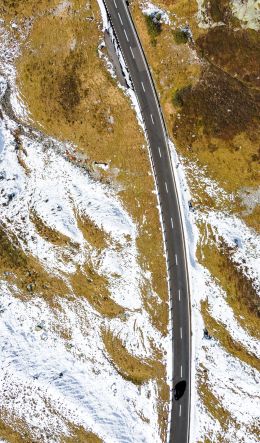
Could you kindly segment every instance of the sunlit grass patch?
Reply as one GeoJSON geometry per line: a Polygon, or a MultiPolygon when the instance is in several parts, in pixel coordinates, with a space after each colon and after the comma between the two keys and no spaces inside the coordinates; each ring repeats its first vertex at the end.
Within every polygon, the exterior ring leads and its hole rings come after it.
{"type": "Polygon", "coordinates": [[[60,438],[61,443],[76,443],[74,442],[81,443],[102,443],[103,440],[98,437],[98,436],[91,432],[86,430],[81,426],[78,427],[72,424],[70,432],[72,434],[69,436],[64,436],[60,438]]]}
{"type": "Polygon", "coordinates": [[[256,369],[260,371],[260,362],[258,358],[254,354],[247,351],[243,346],[243,345],[235,341],[227,330],[224,325],[214,319],[214,318],[210,313],[208,302],[207,300],[201,302],[201,311],[204,322],[209,332],[209,334],[219,341],[220,345],[230,354],[256,369]]]}
{"type": "Polygon", "coordinates": [[[114,317],[119,315],[123,313],[124,309],[115,302],[111,297],[109,290],[109,283],[107,278],[99,274],[95,271],[91,265],[85,265],[84,270],[79,270],[71,276],[71,282],[73,286],[73,291],[77,297],[82,297],[86,298],[91,305],[101,314],[108,317],[114,317]]]}
{"type": "Polygon", "coordinates": [[[35,441],[30,434],[30,433],[27,427],[23,422],[22,420],[18,420],[13,418],[12,422],[10,424],[10,418],[6,420],[5,421],[6,417],[5,411],[2,415],[2,419],[0,421],[0,438],[4,439],[6,442],[11,443],[32,443],[35,441]]]}
{"type": "Polygon", "coordinates": [[[14,236],[6,232],[6,227],[0,227],[0,241],[2,246],[0,254],[0,270],[1,278],[4,278],[8,282],[15,285],[23,291],[21,293],[24,298],[30,298],[36,293],[42,296],[51,303],[52,303],[55,296],[61,294],[65,297],[68,292],[67,284],[59,277],[49,274],[38,261],[38,260],[31,255],[24,252],[16,240],[14,236]]]}
{"type": "MultiPolygon", "coordinates": [[[[153,178],[149,175],[150,165],[143,135],[136,121],[136,117],[127,100],[106,71],[102,61],[97,56],[97,47],[100,36],[96,20],[100,14],[94,1],[89,9],[83,9],[81,14],[72,14],[74,5],[70,11],[65,11],[62,17],[47,15],[36,20],[18,63],[18,67],[20,87],[35,122],[48,133],[63,140],[68,140],[74,143],[80,151],[88,157],[88,167],[92,168],[93,162],[106,163],[110,165],[103,178],[104,182],[111,182],[123,189],[118,193],[125,206],[139,227],[139,233],[137,241],[140,263],[150,269],[153,288],[163,300],[167,300],[166,272],[162,244],[162,236],[160,231],[156,197],[151,193],[154,187],[153,178]],[[82,26],[82,19],[92,15],[95,19],[82,26]],[[66,93],[67,86],[71,92],[66,93]]],[[[78,217],[78,225],[87,241],[95,248],[102,249],[107,243],[107,236],[88,220],[78,217]]]]}
{"type": "Polygon", "coordinates": [[[198,250],[198,254],[200,262],[209,269],[211,273],[217,280],[220,285],[226,293],[226,300],[232,309],[236,319],[241,325],[252,336],[259,339],[260,335],[259,328],[260,324],[259,307],[259,298],[251,281],[244,275],[242,271],[230,258],[232,252],[223,242],[222,246],[216,246],[213,241],[207,243],[202,245],[198,250]]]}
{"type": "Polygon", "coordinates": [[[107,247],[108,245],[108,235],[93,222],[90,218],[82,216],[78,216],[77,221],[78,226],[86,241],[92,246],[96,249],[101,250],[107,247]]]}
{"type": "Polygon", "coordinates": [[[30,215],[30,220],[34,225],[39,235],[47,241],[48,241],[56,245],[63,246],[70,244],[70,238],[66,236],[52,228],[47,225],[41,217],[37,214],[35,210],[31,210],[30,215]]]}
{"type": "Polygon", "coordinates": [[[159,377],[163,375],[164,371],[163,366],[161,362],[151,361],[144,361],[130,354],[123,342],[110,331],[106,330],[107,331],[103,331],[103,340],[111,363],[121,375],[125,379],[130,381],[135,384],[140,385],[151,379],[159,377]]]}
{"type": "Polygon", "coordinates": [[[199,384],[198,386],[199,390],[199,394],[205,406],[213,418],[220,423],[225,431],[232,420],[231,414],[221,405],[221,401],[215,396],[210,387],[208,382],[207,369],[201,364],[198,371],[199,379],[199,384]]]}

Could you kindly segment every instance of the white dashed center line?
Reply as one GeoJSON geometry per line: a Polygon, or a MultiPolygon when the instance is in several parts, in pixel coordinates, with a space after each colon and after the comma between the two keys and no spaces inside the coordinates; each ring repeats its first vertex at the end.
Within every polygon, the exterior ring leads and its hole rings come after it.
{"type": "Polygon", "coordinates": [[[117,4],[115,0],[114,0],[114,4],[117,9],[117,4]]]}
{"type": "Polygon", "coordinates": [[[173,220],[171,216],[171,226],[173,230],[173,220]]]}
{"type": "Polygon", "coordinates": [[[182,379],[182,364],[180,367],[180,375],[182,379]]]}
{"type": "Polygon", "coordinates": [[[180,327],[180,337],[182,340],[182,327],[180,327]]]}
{"type": "Polygon", "coordinates": [[[168,194],[168,189],[166,181],[165,184],[166,191],[168,194]]]}
{"type": "Polygon", "coordinates": [[[152,113],[151,115],[151,119],[153,124],[154,124],[154,121],[152,113]]]}
{"type": "Polygon", "coordinates": [[[178,257],[176,253],[175,255],[175,262],[177,266],[178,264],[178,257]]]}
{"type": "Polygon", "coordinates": [[[182,406],[180,404],[179,411],[179,416],[181,416],[182,408],[182,406]]]}
{"type": "Polygon", "coordinates": [[[121,25],[123,25],[123,23],[119,12],[118,15],[121,25]]]}
{"type": "Polygon", "coordinates": [[[127,41],[129,41],[128,36],[125,29],[124,28],[124,33],[127,41]]]}
{"type": "Polygon", "coordinates": [[[158,149],[160,157],[163,157],[161,155],[161,151],[159,146],[158,149]]]}
{"type": "Polygon", "coordinates": [[[141,82],[142,88],[145,93],[145,90],[143,82],[141,82]]]}
{"type": "Polygon", "coordinates": [[[179,288],[178,292],[179,300],[180,302],[181,296],[181,292],[179,288]]]}
{"type": "Polygon", "coordinates": [[[130,46],[130,49],[133,59],[135,58],[134,55],[132,48],[130,46]]]}

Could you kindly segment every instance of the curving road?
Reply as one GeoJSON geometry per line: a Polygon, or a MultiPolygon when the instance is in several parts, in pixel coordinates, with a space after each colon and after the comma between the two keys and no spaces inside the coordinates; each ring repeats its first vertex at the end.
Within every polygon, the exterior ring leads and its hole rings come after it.
{"type": "Polygon", "coordinates": [[[126,0],[105,0],[105,5],[118,42],[122,52],[138,99],[146,129],[159,198],[163,222],[164,238],[167,257],[167,263],[172,323],[173,369],[173,386],[181,380],[186,380],[187,386],[184,394],[179,400],[175,400],[171,390],[171,404],[169,422],[169,441],[175,443],[185,443],[189,441],[190,416],[190,382],[191,342],[190,313],[190,305],[188,275],[183,228],[178,195],[169,150],[167,134],[159,102],[149,68],[142,49],[126,0]]]}

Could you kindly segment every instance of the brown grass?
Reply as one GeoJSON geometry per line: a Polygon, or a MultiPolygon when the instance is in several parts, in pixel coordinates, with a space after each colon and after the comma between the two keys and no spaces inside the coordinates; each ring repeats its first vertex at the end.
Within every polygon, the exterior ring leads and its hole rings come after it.
{"type": "Polygon", "coordinates": [[[28,433],[24,431],[21,432],[21,428],[18,424],[18,427],[16,422],[15,425],[16,429],[15,429],[8,424],[7,425],[6,421],[1,418],[0,421],[0,438],[4,439],[6,442],[11,443],[33,443],[33,441],[28,433]]]}
{"type": "Polygon", "coordinates": [[[213,336],[228,353],[239,359],[249,365],[255,368],[259,371],[260,369],[260,361],[253,353],[249,353],[242,345],[234,340],[226,329],[225,326],[215,320],[212,316],[209,311],[209,306],[207,301],[203,301],[201,304],[201,311],[205,325],[209,332],[209,334],[213,336]]]}
{"type": "MultiPolygon", "coordinates": [[[[33,119],[49,134],[63,140],[69,140],[76,144],[78,150],[87,156],[87,166],[91,169],[93,161],[110,164],[110,171],[118,170],[117,180],[123,189],[119,194],[127,209],[139,225],[138,245],[141,263],[151,271],[153,288],[164,302],[167,300],[166,274],[165,261],[163,255],[161,229],[160,231],[156,197],[152,193],[154,185],[152,176],[148,175],[150,168],[147,150],[143,148],[144,138],[138,126],[134,112],[129,109],[129,103],[106,71],[102,62],[97,56],[96,50],[100,36],[96,20],[88,21],[86,26],[81,23],[89,17],[100,17],[96,2],[91,1],[89,11],[85,7],[85,3],[73,1],[71,9],[58,16],[53,16],[46,5],[45,15],[36,19],[17,65],[21,91],[26,98],[33,119]],[[114,124],[108,122],[111,114],[114,118],[114,124]],[[146,222],[142,223],[145,215],[146,222]],[[127,112],[128,119],[124,119],[127,112]]],[[[84,236],[94,247],[101,248],[107,244],[102,232],[88,220],[79,220],[80,226],[84,231],[84,236]]],[[[166,323],[160,322],[157,326],[166,334],[166,323]]],[[[112,171],[109,180],[116,181],[112,171]]],[[[105,179],[109,181],[107,170],[105,179]]],[[[164,303],[165,312],[167,307],[164,303]]]]}
{"type": "Polygon", "coordinates": [[[119,315],[123,313],[124,309],[115,302],[110,296],[108,285],[108,280],[103,276],[98,274],[90,265],[86,265],[84,270],[79,270],[71,276],[71,281],[74,290],[77,297],[82,297],[86,298],[91,305],[101,314],[107,317],[114,317],[119,315]]]}
{"type": "Polygon", "coordinates": [[[107,247],[108,245],[108,239],[106,233],[101,230],[90,218],[85,217],[81,217],[77,216],[77,222],[78,226],[86,241],[92,246],[96,249],[101,250],[107,247]]]}
{"type": "Polygon", "coordinates": [[[211,273],[217,280],[220,285],[224,290],[226,294],[226,301],[231,307],[238,322],[250,334],[258,339],[260,338],[260,322],[259,299],[251,281],[245,277],[241,269],[232,262],[231,257],[232,252],[223,242],[222,247],[217,247],[212,241],[209,243],[201,245],[201,252],[198,253],[199,259],[202,264],[208,268],[211,273]]]}
{"type": "Polygon", "coordinates": [[[237,29],[235,33],[232,28],[224,26],[209,29],[207,34],[197,39],[197,44],[202,54],[208,61],[224,71],[244,84],[255,89],[260,89],[260,82],[258,74],[258,67],[260,63],[260,56],[258,48],[259,44],[259,37],[256,31],[249,29],[237,29]],[[229,54],[233,54],[232,58],[229,54]]]}
{"type": "Polygon", "coordinates": [[[0,270],[1,278],[13,283],[20,289],[24,291],[24,298],[32,297],[35,292],[39,295],[43,296],[52,303],[54,296],[62,294],[64,297],[68,292],[67,286],[63,280],[46,272],[46,271],[33,256],[24,253],[14,236],[7,234],[6,227],[0,225],[0,241],[1,245],[0,260],[0,270]],[[32,285],[32,290],[27,289],[27,285],[32,285]]]}
{"type": "MultiPolygon", "coordinates": [[[[255,88],[257,79],[255,73],[258,59],[255,52],[260,37],[253,31],[242,30],[235,32],[230,23],[229,27],[218,27],[208,31],[200,29],[196,22],[197,3],[193,1],[173,1],[161,0],[160,4],[164,5],[178,16],[172,28],[164,26],[157,42],[156,50],[150,45],[142,15],[137,5],[133,7],[134,17],[160,94],[165,116],[169,130],[175,141],[178,149],[186,158],[199,161],[200,166],[206,166],[209,176],[215,179],[228,192],[236,192],[243,186],[256,186],[259,181],[257,157],[258,153],[259,139],[256,122],[259,118],[259,98],[255,88]],[[183,45],[175,45],[172,33],[185,23],[185,19],[189,21],[195,42],[183,45]],[[172,100],[176,91],[186,88],[181,108],[174,105],[172,100]],[[194,57],[194,51],[198,57],[194,57]]],[[[251,225],[257,226],[251,216],[250,221],[251,225]]]]}
{"type": "MultiPolygon", "coordinates": [[[[206,369],[202,364],[198,372],[199,378],[199,382],[198,389],[201,399],[211,416],[220,423],[224,431],[228,428],[229,425],[232,420],[230,413],[222,406],[220,401],[212,392],[208,383],[208,378],[206,369]]],[[[220,438],[220,442],[224,441],[222,436],[220,438]]]]}
{"type": "Polygon", "coordinates": [[[67,245],[71,243],[69,237],[67,237],[59,232],[58,232],[47,225],[41,217],[37,214],[35,210],[31,209],[30,214],[30,221],[34,224],[36,229],[38,233],[43,239],[61,247],[67,245]]]}
{"type": "Polygon", "coordinates": [[[163,366],[160,362],[156,361],[143,361],[131,355],[127,350],[121,339],[115,336],[108,330],[103,332],[102,337],[111,363],[116,369],[123,378],[132,382],[138,385],[142,384],[150,379],[157,377],[159,378],[163,376],[165,370],[163,366]]]}
{"type": "Polygon", "coordinates": [[[103,439],[102,441],[98,436],[93,433],[89,431],[87,431],[82,427],[71,426],[71,434],[70,436],[62,437],[60,441],[62,442],[60,443],[102,443],[103,439]]]}

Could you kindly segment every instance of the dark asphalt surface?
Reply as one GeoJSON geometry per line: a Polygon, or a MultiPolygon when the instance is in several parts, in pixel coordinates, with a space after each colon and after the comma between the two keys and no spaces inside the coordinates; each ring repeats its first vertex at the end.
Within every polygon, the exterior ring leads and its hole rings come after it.
{"type": "Polygon", "coordinates": [[[158,191],[163,221],[163,226],[167,255],[167,263],[171,305],[173,332],[173,386],[181,380],[186,380],[187,384],[185,392],[182,398],[176,401],[172,394],[171,401],[172,407],[169,419],[170,423],[170,436],[169,441],[175,443],[185,443],[189,441],[190,414],[190,372],[191,344],[189,292],[188,275],[182,222],[176,186],[170,157],[166,131],[159,103],[149,69],[134,26],[127,4],[125,0],[105,0],[105,5],[126,63],[140,105],[149,143],[149,147],[158,191]]]}

